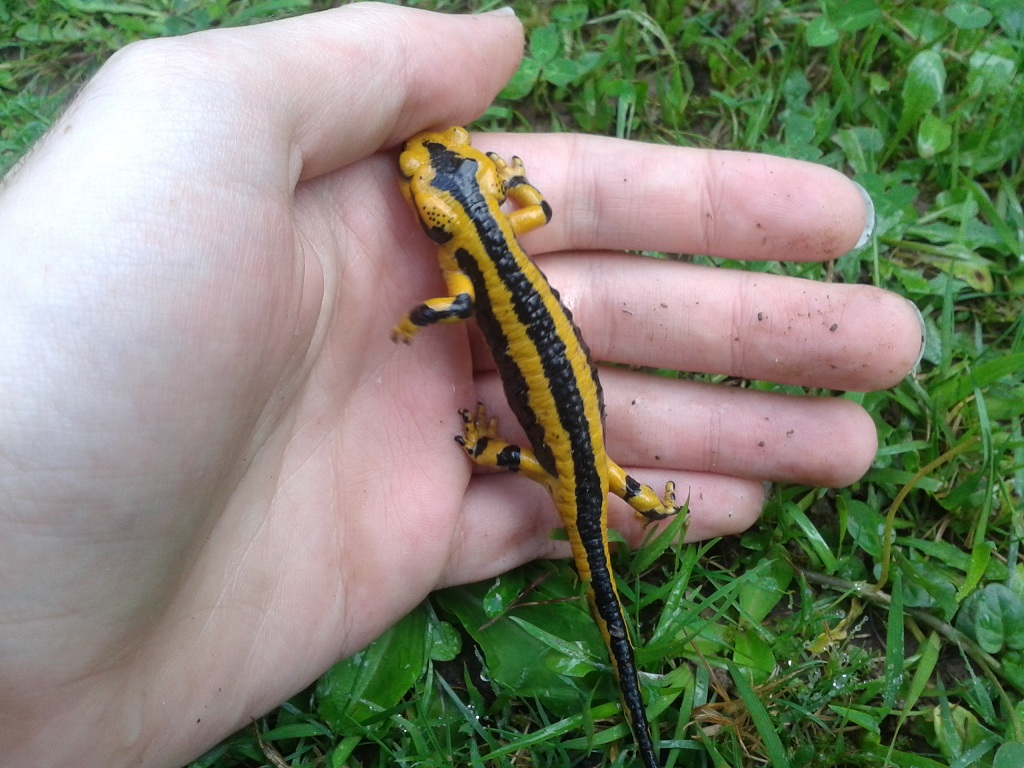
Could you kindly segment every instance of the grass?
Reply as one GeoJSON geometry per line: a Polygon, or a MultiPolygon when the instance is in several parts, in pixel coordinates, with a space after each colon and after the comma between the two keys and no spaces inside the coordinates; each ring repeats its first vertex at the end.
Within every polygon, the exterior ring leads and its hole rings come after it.
{"type": "MultiPolygon", "coordinates": [[[[576,130],[688,145],[757,150],[812,160],[842,169],[870,190],[879,211],[872,244],[829,265],[770,266],[809,277],[876,284],[912,298],[927,318],[927,350],[919,372],[890,391],[855,396],[876,418],[881,449],[866,478],[845,490],[776,487],[760,524],[742,537],[676,549],[663,536],[636,553],[620,555],[623,592],[643,631],[639,655],[667,766],[866,766],[1007,768],[1024,764],[1024,572],[1020,549],[1024,520],[1024,322],[1024,216],[1020,200],[1024,182],[1024,13],[1018,0],[901,3],[864,0],[809,2],[587,2],[514,4],[529,31],[528,59],[478,128],[576,130]]],[[[316,686],[228,740],[193,766],[570,765],[596,752],[596,764],[625,765],[616,748],[625,738],[601,645],[568,564],[544,562],[485,583],[440,592],[362,653],[330,670],[316,686]]],[[[6,169],[44,131],[67,98],[109,53],[131,40],[303,12],[310,2],[79,2],[0,5],[0,166],[6,169]]]]}

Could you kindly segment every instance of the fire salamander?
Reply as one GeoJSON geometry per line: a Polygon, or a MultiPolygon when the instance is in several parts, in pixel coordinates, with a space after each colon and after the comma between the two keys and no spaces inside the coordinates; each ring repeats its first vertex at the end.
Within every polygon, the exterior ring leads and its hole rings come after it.
{"type": "Polygon", "coordinates": [[[494,153],[486,154],[472,148],[467,130],[455,126],[443,132],[418,134],[407,142],[400,157],[402,189],[429,237],[439,245],[439,262],[450,296],[428,300],[411,310],[392,331],[393,341],[409,342],[423,326],[460,321],[474,315],[492,353],[511,409],[524,429],[532,450],[499,439],[495,422],[480,405],[474,414],[463,409],[464,433],[455,438],[475,463],[518,471],[547,488],[562,519],[580,577],[586,585],[591,610],[605,640],[618,681],[625,712],[645,768],[657,768],[656,752],[642,700],[633,649],[611,568],[607,531],[607,495],[609,490],[627,501],[642,519],[660,519],[677,513],[673,483],[667,483],[664,501],[650,488],[636,481],[604,453],[602,389],[588,349],[559,296],[517,243],[517,236],[546,224],[551,218],[551,206],[527,180],[521,159],[514,156],[510,165],[494,153]],[[508,214],[500,208],[508,197],[518,206],[508,214]]]}

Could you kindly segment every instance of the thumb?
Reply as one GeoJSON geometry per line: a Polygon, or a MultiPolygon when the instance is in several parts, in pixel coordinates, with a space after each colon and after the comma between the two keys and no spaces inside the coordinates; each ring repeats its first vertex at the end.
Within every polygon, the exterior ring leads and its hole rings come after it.
{"type": "Polygon", "coordinates": [[[265,125],[269,134],[289,141],[294,163],[302,163],[297,178],[307,179],[345,166],[426,127],[465,123],[481,115],[517,68],[523,49],[523,30],[513,13],[505,11],[476,15],[450,15],[375,3],[355,3],[341,8],[247,28],[214,31],[166,41],[192,49],[176,52],[175,59],[208,60],[204,73],[216,72],[236,92],[234,102],[260,112],[249,117],[255,126],[265,125]]]}
{"type": "Polygon", "coordinates": [[[142,41],[121,49],[105,64],[46,138],[61,133],[61,142],[43,140],[29,159],[58,173],[83,161],[82,143],[94,148],[112,140],[116,146],[104,162],[130,157],[133,163],[146,156],[147,147],[163,147],[160,154],[185,154],[193,171],[223,166],[227,157],[244,153],[288,174],[274,181],[288,185],[338,169],[427,127],[466,123],[481,114],[517,68],[523,49],[523,29],[510,9],[475,15],[451,15],[369,2],[248,27],[211,30],[178,37],[142,41]],[[277,163],[287,157],[286,170],[277,163]]]}

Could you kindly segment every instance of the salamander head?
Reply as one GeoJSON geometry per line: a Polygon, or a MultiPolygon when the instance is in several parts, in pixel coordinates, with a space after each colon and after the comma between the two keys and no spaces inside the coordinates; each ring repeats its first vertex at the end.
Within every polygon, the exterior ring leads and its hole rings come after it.
{"type": "Polygon", "coordinates": [[[493,161],[486,155],[472,147],[469,134],[464,128],[456,126],[440,132],[424,132],[413,137],[406,142],[399,159],[403,194],[419,218],[424,229],[430,238],[439,243],[449,242],[474,214],[470,201],[497,200],[499,205],[504,199],[504,186],[498,177],[493,161]]]}

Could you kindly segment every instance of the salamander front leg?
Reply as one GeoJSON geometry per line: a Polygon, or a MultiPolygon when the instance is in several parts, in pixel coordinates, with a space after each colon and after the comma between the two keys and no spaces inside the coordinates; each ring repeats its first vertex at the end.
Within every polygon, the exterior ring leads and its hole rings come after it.
{"type": "Polygon", "coordinates": [[[423,328],[430,325],[452,323],[470,318],[474,311],[474,295],[472,286],[468,278],[462,272],[449,271],[444,274],[451,296],[429,299],[411,310],[391,331],[392,342],[410,343],[415,335],[423,328]]]}
{"type": "Polygon", "coordinates": [[[543,485],[548,486],[550,482],[550,477],[537,460],[533,452],[501,439],[497,433],[497,419],[488,416],[485,407],[479,403],[475,415],[465,409],[460,410],[464,425],[463,434],[454,438],[463,447],[469,457],[480,466],[503,468],[513,472],[518,472],[543,485]]]}
{"type": "Polygon", "coordinates": [[[539,190],[526,179],[524,163],[518,156],[514,156],[511,164],[492,151],[488,156],[494,164],[505,187],[507,196],[519,207],[508,213],[507,217],[517,237],[525,233],[545,225],[550,221],[552,214],[551,207],[539,190]]]}
{"type": "Polygon", "coordinates": [[[653,521],[667,518],[677,514],[686,506],[676,506],[675,485],[671,480],[666,485],[664,499],[660,499],[652,488],[639,482],[630,476],[615,462],[608,460],[610,491],[624,500],[636,511],[638,519],[653,521]]]}

